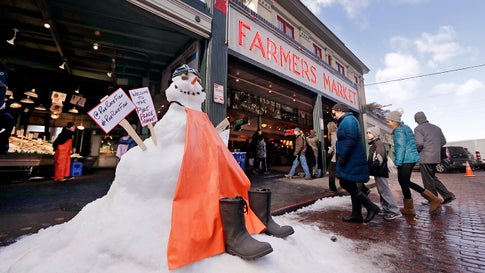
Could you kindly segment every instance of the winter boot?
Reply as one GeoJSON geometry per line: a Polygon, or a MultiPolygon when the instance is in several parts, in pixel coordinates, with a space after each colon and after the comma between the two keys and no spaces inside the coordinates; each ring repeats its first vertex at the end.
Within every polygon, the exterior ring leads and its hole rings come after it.
{"type": "Polygon", "coordinates": [[[250,207],[262,222],[266,225],[266,229],[265,233],[276,237],[283,238],[288,236],[294,233],[294,229],[290,226],[281,226],[276,223],[272,218],[270,210],[271,200],[271,193],[270,189],[257,189],[255,190],[249,190],[248,194],[249,198],[249,203],[250,207]]]}
{"type": "Polygon", "coordinates": [[[380,208],[371,201],[367,195],[359,191],[356,196],[357,201],[365,207],[367,211],[367,215],[365,219],[364,218],[364,223],[368,223],[369,222],[380,212],[380,208]]]}
{"type": "Polygon", "coordinates": [[[245,225],[244,213],[247,213],[247,203],[240,195],[233,198],[222,198],[219,200],[221,217],[225,236],[225,248],[227,253],[234,255],[247,260],[261,257],[272,252],[273,250],[270,244],[266,242],[262,242],[258,241],[249,235],[245,225]]]}
{"type": "Polygon", "coordinates": [[[429,201],[429,212],[431,213],[435,211],[439,208],[440,208],[441,204],[443,201],[442,199],[435,195],[430,191],[426,189],[420,194],[429,201]]]}
{"type": "Polygon", "coordinates": [[[351,216],[342,218],[342,219],[344,222],[363,223],[363,218],[361,210],[361,205],[357,199],[353,196],[351,196],[352,208],[352,212],[351,216]]]}
{"type": "Polygon", "coordinates": [[[411,198],[408,199],[404,198],[403,201],[403,208],[400,208],[401,213],[404,215],[416,215],[415,210],[413,204],[413,199],[411,198]]]}

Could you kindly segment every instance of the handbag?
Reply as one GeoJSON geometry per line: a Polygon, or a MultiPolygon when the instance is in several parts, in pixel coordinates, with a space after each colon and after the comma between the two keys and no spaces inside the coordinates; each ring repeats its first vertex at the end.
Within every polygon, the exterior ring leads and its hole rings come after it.
{"type": "Polygon", "coordinates": [[[390,174],[396,174],[397,172],[397,167],[394,163],[392,159],[388,156],[387,159],[387,166],[390,174]]]}

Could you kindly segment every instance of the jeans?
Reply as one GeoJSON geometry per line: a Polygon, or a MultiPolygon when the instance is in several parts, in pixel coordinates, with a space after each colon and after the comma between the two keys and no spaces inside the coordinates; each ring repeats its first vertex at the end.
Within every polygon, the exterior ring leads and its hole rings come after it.
{"type": "Polygon", "coordinates": [[[375,177],[375,180],[377,189],[380,196],[380,203],[384,212],[391,212],[396,214],[400,214],[400,212],[388,183],[388,179],[384,177],[375,177]]]}
{"type": "Polygon", "coordinates": [[[297,167],[301,164],[305,174],[305,178],[311,178],[311,175],[307,163],[305,155],[298,155],[300,156],[296,156],[290,171],[289,174],[290,176],[294,176],[295,172],[297,167]]]}

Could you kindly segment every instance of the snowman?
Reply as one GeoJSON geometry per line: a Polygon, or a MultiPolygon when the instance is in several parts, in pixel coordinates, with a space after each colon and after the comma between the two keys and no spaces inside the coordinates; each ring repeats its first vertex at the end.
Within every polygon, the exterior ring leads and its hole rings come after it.
{"type": "Polygon", "coordinates": [[[172,82],[165,92],[171,104],[166,114],[155,126],[154,131],[159,142],[156,146],[151,139],[144,140],[147,150],[136,147],[128,151],[121,159],[116,169],[115,178],[109,191],[105,196],[88,204],[69,222],[49,228],[49,232],[41,232],[19,241],[14,248],[3,250],[0,254],[2,260],[16,262],[0,264],[0,272],[51,272],[53,268],[62,268],[64,272],[122,272],[126,266],[137,272],[157,272],[162,268],[174,269],[225,252],[248,260],[258,258],[273,251],[269,243],[257,241],[249,234],[265,233],[282,239],[295,231],[289,226],[280,226],[273,221],[270,212],[270,192],[266,189],[250,190],[250,182],[220,137],[206,114],[200,110],[206,96],[197,71],[184,64],[173,73],[172,82]],[[75,269],[64,265],[76,264],[75,269]]]}

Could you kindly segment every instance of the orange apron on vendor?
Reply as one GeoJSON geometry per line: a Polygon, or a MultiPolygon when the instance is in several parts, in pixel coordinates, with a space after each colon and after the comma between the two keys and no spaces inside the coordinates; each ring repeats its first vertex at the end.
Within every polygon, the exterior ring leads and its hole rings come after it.
{"type": "MultiPolygon", "coordinates": [[[[173,201],[171,228],[167,252],[169,269],[174,269],[211,256],[225,252],[224,235],[218,200],[223,197],[243,196],[247,203],[250,186],[250,181],[218,134],[206,113],[186,108],[187,118],[186,140],[183,160],[173,201]]],[[[245,216],[246,227],[249,233],[253,234],[261,232],[266,228],[250,208],[245,216]]]]}
{"type": "Polygon", "coordinates": [[[65,143],[61,144],[59,144],[54,154],[55,166],[54,180],[61,180],[65,178],[70,176],[70,165],[71,161],[72,143],[72,139],[68,139],[65,143]]]}

